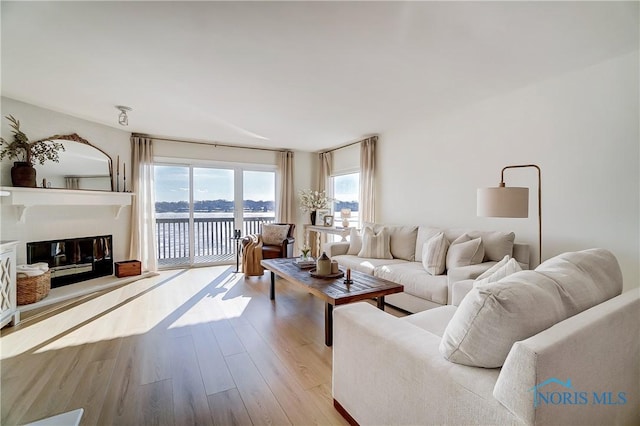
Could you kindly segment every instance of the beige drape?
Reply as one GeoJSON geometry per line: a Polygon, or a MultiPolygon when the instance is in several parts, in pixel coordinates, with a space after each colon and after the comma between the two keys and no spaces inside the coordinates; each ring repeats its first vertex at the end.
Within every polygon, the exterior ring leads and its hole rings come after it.
{"type": "MultiPolygon", "coordinates": [[[[328,181],[331,176],[332,152],[325,152],[323,153],[319,153],[319,158],[318,191],[325,191],[328,197],[332,197],[332,188],[328,185],[328,181]]],[[[324,242],[326,242],[326,234],[319,234],[315,232],[309,232],[309,242],[311,249],[311,255],[314,257],[321,255],[321,247],[324,242]]]]}
{"type": "Polygon", "coordinates": [[[131,223],[130,258],[140,260],[144,271],[157,271],[155,220],[154,174],[153,165],[153,145],[151,139],[131,136],[132,146],[132,188],[133,194],[131,213],[131,223]]]}
{"type": "MultiPolygon", "coordinates": [[[[319,153],[319,166],[318,187],[318,191],[329,191],[330,189],[328,184],[328,180],[331,176],[332,152],[319,153]]],[[[328,193],[329,196],[332,195],[328,193]]]]}
{"type": "Polygon", "coordinates": [[[375,147],[378,137],[374,136],[361,141],[360,166],[360,188],[359,213],[360,227],[365,222],[375,222],[375,147]]]}
{"type": "Polygon", "coordinates": [[[294,188],[293,183],[294,169],[293,152],[288,151],[278,153],[277,166],[277,173],[279,184],[276,211],[276,223],[295,223],[294,204],[294,188]]]}

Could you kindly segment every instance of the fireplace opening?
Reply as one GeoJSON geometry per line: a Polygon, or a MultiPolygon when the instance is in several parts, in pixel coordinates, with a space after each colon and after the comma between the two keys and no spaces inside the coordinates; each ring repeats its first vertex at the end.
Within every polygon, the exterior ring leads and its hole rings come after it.
{"type": "Polygon", "coordinates": [[[48,262],[51,274],[51,287],[54,288],[98,277],[113,275],[112,239],[111,235],[100,236],[88,237],[32,242],[27,243],[27,263],[31,264],[39,262],[48,262]]]}

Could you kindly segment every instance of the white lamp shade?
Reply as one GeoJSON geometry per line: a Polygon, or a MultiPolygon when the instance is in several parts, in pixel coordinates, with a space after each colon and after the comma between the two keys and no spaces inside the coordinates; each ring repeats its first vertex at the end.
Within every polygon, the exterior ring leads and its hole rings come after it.
{"type": "Polygon", "coordinates": [[[521,218],[528,218],[528,213],[529,189],[520,187],[495,187],[491,188],[481,188],[477,189],[477,216],[488,217],[521,218]]]}

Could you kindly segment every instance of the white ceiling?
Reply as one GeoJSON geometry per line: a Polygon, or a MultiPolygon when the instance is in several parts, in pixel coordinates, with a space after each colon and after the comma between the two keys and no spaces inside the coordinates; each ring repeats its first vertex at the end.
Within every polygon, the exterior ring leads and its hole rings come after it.
{"type": "Polygon", "coordinates": [[[638,49],[638,2],[256,2],[2,2],[2,95],[117,128],[117,105],[131,106],[129,131],[176,138],[311,151],[334,147],[367,135],[384,132],[575,69],[581,68],[638,49]]]}

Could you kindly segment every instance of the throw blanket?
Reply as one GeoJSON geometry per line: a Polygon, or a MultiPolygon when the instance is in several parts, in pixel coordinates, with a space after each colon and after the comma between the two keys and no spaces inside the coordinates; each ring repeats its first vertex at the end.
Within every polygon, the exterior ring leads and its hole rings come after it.
{"type": "Polygon", "coordinates": [[[260,263],[262,259],[262,249],[263,243],[260,235],[253,234],[246,237],[249,239],[249,243],[244,246],[243,251],[243,257],[242,264],[245,277],[250,276],[260,276],[264,274],[264,269],[260,263]]]}

